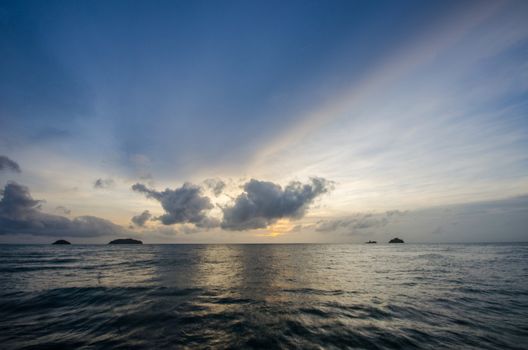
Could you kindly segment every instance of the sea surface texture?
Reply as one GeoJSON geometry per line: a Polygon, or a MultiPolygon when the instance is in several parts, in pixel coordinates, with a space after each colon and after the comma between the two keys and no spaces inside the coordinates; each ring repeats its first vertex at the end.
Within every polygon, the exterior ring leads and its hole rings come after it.
{"type": "Polygon", "coordinates": [[[183,348],[339,349],[350,348],[383,349],[437,349],[441,348],[472,349],[528,349],[528,245],[488,244],[427,245],[402,244],[398,245],[148,245],[136,246],[74,245],[68,246],[0,245],[0,349],[150,349],[183,348]]]}

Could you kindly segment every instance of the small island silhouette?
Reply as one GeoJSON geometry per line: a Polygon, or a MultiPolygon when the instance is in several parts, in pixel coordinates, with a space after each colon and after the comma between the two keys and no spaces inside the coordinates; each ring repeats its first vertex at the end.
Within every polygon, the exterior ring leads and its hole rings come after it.
{"type": "Polygon", "coordinates": [[[376,244],[377,242],[378,241],[368,240],[370,241],[364,243],[368,244],[376,244]]]}
{"type": "Polygon", "coordinates": [[[61,239],[59,240],[58,240],[51,244],[56,245],[68,245],[72,244],[68,241],[61,239]]]}
{"type": "Polygon", "coordinates": [[[143,244],[143,242],[142,241],[129,238],[125,238],[127,239],[116,239],[109,242],[108,244],[143,244]]]}
{"type": "Polygon", "coordinates": [[[396,237],[396,238],[391,239],[389,242],[390,243],[403,243],[405,242],[401,239],[396,237]]]}

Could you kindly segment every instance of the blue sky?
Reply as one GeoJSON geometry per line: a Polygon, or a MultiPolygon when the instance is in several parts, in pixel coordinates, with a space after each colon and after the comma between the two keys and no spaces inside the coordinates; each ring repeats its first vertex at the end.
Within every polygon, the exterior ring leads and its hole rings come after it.
{"type": "MultiPolygon", "coordinates": [[[[359,241],[398,234],[416,241],[464,241],[527,240],[527,205],[510,206],[511,200],[523,203],[528,192],[528,19],[528,5],[522,1],[444,1],[440,2],[324,1],[1,1],[0,10],[0,153],[19,165],[22,172],[0,167],[1,186],[14,182],[27,188],[10,187],[42,201],[15,217],[4,192],[4,227],[0,235],[3,241],[46,240],[54,234],[50,222],[65,217],[64,228],[76,231],[77,218],[94,217],[115,225],[100,234],[71,235],[82,241],[103,241],[115,234],[139,236],[150,242],[359,241]],[[489,224],[479,228],[470,209],[483,207],[483,219],[492,206],[504,225],[489,232],[489,224]],[[442,213],[457,207],[463,217],[453,226],[442,213]],[[130,219],[148,210],[146,222],[138,226],[130,219]],[[215,194],[207,179],[223,184],[221,193],[215,194]],[[131,190],[136,182],[146,186],[142,192],[131,190]],[[29,216],[48,229],[39,231],[29,216]]],[[[81,232],[90,232],[83,220],[81,232]]]]}

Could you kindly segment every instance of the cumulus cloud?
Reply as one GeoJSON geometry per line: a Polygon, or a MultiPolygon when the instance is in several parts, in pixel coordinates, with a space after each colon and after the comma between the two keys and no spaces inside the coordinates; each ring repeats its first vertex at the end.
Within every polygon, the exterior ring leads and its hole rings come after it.
{"type": "Polygon", "coordinates": [[[133,191],[145,194],[149,198],[155,199],[159,201],[166,213],[157,218],[165,225],[179,224],[183,224],[187,223],[194,224],[199,227],[213,227],[219,225],[218,220],[207,217],[207,212],[214,207],[210,200],[207,196],[202,195],[202,191],[200,187],[187,182],[181,187],[173,190],[168,188],[163,191],[158,191],[150,189],[142,183],[137,183],[132,186],[133,191]]]}
{"type": "Polygon", "coordinates": [[[20,166],[16,162],[5,156],[0,155],[0,171],[6,170],[10,170],[19,173],[21,172],[20,166]]]}
{"type": "Polygon", "coordinates": [[[94,188],[99,189],[108,188],[113,186],[114,184],[114,180],[110,178],[105,179],[99,178],[94,183],[94,188]]]}
{"type": "Polygon", "coordinates": [[[344,228],[354,230],[359,230],[373,228],[384,227],[392,221],[406,213],[398,210],[392,210],[381,214],[374,214],[370,213],[362,214],[357,214],[351,217],[339,219],[327,220],[320,220],[315,230],[321,232],[329,232],[344,228]]]}
{"type": "Polygon", "coordinates": [[[294,219],[301,218],[305,213],[307,209],[316,197],[329,191],[333,186],[333,182],[320,178],[312,178],[308,184],[303,184],[297,181],[292,182],[283,189],[280,185],[274,183],[252,179],[244,185],[244,192],[236,198],[233,205],[222,208],[224,216],[221,225],[222,229],[235,230],[242,230],[264,228],[282,218],[290,218],[294,219]]]}
{"type": "Polygon", "coordinates": [[[204,184],[212,191],[215,196],[219,196],[222,192],[226,185],[225,182],[220,179],[211,178],[209,179],[204,180],[204,184]]]}
{"type": "Polygon", "coordinates": [[[63,216],[48,214],[41,212],[41,205],[42,201],[33,199],[27,187],[11,182],[6,185],[4,189],[0,191],[2,198],[0,201],[0,234],[29,234],[33,235],[71,237],[76,236],[81,237],[110,235],[119,234],[124,232],[123,228],[107,220],[92,216],[83,216],[77,217],[71,220],[63,216]]]}
{"type": "Polygon", "coordinates": [[[132,217],[131,221],[137,226],[143,227],[148,220],[152,217],[152,215],[147,209],[140,214],[132,217]]]}

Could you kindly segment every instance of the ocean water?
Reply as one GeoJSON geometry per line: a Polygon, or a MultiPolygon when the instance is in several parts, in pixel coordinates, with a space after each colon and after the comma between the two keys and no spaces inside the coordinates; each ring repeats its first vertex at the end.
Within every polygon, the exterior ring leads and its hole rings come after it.
{"type": "Polygon", "coordinates": [[[0,245],[0,349],[143,349],[190,348],[333,349],[356,348],[379,349],[415,348],[426,349],[452,348],[461,349],[528,349],[528,244],[485,244],[321,245],[148,245],[138,246],[74,245],[70,246],[0,245]]]}

